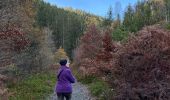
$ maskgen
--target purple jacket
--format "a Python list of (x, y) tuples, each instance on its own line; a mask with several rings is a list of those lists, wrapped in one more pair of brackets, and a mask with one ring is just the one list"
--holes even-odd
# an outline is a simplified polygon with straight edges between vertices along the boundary
[(57, 76), (57, 78), (59, 74), (59, 76), (58, 81), (56, 85), (56, 93), (71, 93), (72, 91), (72, 87), (71, 83), (75, 83), (75, 79), (71, 72), (70, 68), (69, 68), (66, 66), (61, 66), (58, 72)]

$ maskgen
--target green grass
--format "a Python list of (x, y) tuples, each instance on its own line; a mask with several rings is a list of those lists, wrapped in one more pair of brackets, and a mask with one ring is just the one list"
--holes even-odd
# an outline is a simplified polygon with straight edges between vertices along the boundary
[(79, 81), (84, 84), (90, 84), (94, 82), (97, 78), (93, 76), (84, 76), (86, 77), (79, 78)]
[(98, 78), (94, 76), (83, 76), (79, 73), (78, 73), (76, 69), (74, 69), (72, 70), (74, 75), (75, 75), (77, 80), (83, 84), (87, 85), (89, 90), (93, 96), (94, 96), (98, 99), (96, 100), (111, 100), (113, 95), (114, 95), (114, 91), (112, 91), (108, 84), (99, 78)]
[(170, 24), (165, 24), (165, 28), (169, 30), (170, 30)]
[(30, 76), (26, 78), (14, 85), (9, 83), (8, 86), (10, 92), (15, 94), (11, 95), (13, 96), (10, 96), (10, 100), (44, 100), (45, 98), (45, 96), (50, 95), (48, 94), (53, 93), (54, 87), (55, 85), (56, 77), (54, 73), (38, 73), (40, 74), (35, 74)]
[(83, 84), (87, 85), (88, 87), (88, 88), (93, 96), (97, 97), (97, 100), (107, 100), (103, 98), (106, 98), (104, 96), (106, 95), (102, 95), (105, 93), (110, 90), (109, 89), (109, 88), (107, 84), (102, 80), (97, 78), (98, 77), (92, 76), (86, 76), (82, 77), (81, 75), (78, 75), (78, 81), (79, 81)]
[(101, 96), (105, 90), (109, 89), (108, 88), (106, 84), (107, 83), (105, 83), (101, 80), (97, 80), (93, 82), (94, 83), (89, 84), (89, 90), (91, 91), (92, 95), (97, 96)]

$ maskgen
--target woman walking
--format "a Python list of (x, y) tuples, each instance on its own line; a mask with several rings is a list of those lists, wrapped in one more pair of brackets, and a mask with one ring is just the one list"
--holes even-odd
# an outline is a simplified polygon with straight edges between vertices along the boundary
[(65, 97), (66, 99), (67, 100), (71, 100), (72, 88), (72, 87), (71, 83), (75, 83), (75, 77), (73, 76), (71, 71), (69, 67), (69, 63), (66, 59), (62, 59), (61, 61), (60, 59), (60, 65), (61, 65), (57, 75), (58, 81), (56, 85), (56, 91), (58, 99), (59, 100), (64, 100)]

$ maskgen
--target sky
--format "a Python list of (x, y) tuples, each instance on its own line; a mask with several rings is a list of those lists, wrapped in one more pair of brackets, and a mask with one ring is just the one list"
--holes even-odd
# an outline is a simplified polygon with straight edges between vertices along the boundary
[(123, 15), (123, 13), (126, 9), (129, 4), (134, 5), (136, 4), (138, 0), (43, 0), (47, 2), (48, 2), (53, 5), (55, 5), (59, 7), (71, 7), (75, 9), (79, 9), (93, 14), (104, 17), (107, 15), (107, 12), (110, 6), (112, 7), (113, 11), (113, 15), (115, 15), (115, 16), (119, 13), (122, 17)]

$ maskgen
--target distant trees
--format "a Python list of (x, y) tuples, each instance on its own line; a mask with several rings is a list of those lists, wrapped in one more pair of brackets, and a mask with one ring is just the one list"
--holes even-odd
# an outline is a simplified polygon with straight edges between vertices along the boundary
[[(1, 47), (2, 52), (0, 52), (1, 58), (2, 56), (1, 62), (8, 62), (8, 64), (1, 63), (3, 67), (6, 67), (2, 70), (0, 70), (0, 73), (9, 74), (12, 76), (17, 73), (18, 74), (25, 74), (30, 73), (33, 71), (41, 69), (48, 66), (45, 66), (50, 64), (44, 64), (47, 62), (43, 62), (44, 58), (48, 58), (47, 55), (42, 55), (44, 54), (40, 51), (46, 50), (43, 48), (47, 48), (47, 44), (46, 46), (44, 45), (42, 46), (43, 43), (46, 43), (44, 39), (45, 37), (45, 32), (36, 25), (35, 22), (36, 7), (35, 6), (38, 1), (26, 0), (20, 0), (14, 1), (16, 0), (12, 0), (8, 1), (3, 1), (0, 9), (1, 14), (0, 19), (1, 22), (0, 27), (0, 36), (1, 40), (0, 41), (2, 46)], [(13, 65), (13, 68), (9, 67)], [(46, 54), (48, 54), (47, 51)], [(10, 59), (5, 59), (8, 58)], [(10, 61), (8, 60), (11, 59)]]
[(110, 6), (107, 13), (106, 17), (103, 22), (103, 25), (107, 27), (111, 27), (113, 20), (113, 11), (112, 6)]
[(165, 13), (166, 17), (166, 22), (168, 22), (169, 24), (170, 20), (170, 1), (168, 0), (164, 0), (165, 5), (165, 9), (166, 15)]
[(136, 27), (134, 19), (134, 11), (131, 5), (129, 5), (126, 12), (125, 13), (123, 24), (125, 27), (126, 25), (127, 30), (131, 31), (135, 31), (136, 30), (135, 27)]
[[(28, 43), (29, 39), (28, 38), (28, 34), (25, 32), (26, 28), (27, 25), (27, 29), (28, 28), (30, 21), (28, 18), (29, 17), (24, 15), (26, 14), (26, 11), (21, 7), (23, 6), (18, 4), (20, 4), (21, 1), (16, 1), (18, 2), (13, 1), (9, 2), (10, 1), (4, 1), (3, 3), (2, 1), (2, 6), (0, 11), (1, 13), (0, 22), (1, 20), (0, 29), (0, 34), (1, 50), (0, 54), (2, 59), (1, 60), (1, 67), (6, 67), (11, 64), (15, 63), (19, 64), (17, 63), (18, 59), (16, 57), (20, 55), (22, 52), (22, 50), (26, 48)], [(27, 21), (28, 22), (27, 24), (23, 23), (18, 23), (23, 21)], [(19, 5), (17, 9), (16, 5)], [(26, 17), (24, 18), (21, 16), (25, 16)], [(31, 2), (29, 2), (28, 7), (30, 3)]]
[(168, 0), (167, 1), (159, 0), (145, 0), (143, 1), (138, 1), (135, 6), (129, 5), (127, 8), (124, 14), (124, 16), (123, 20), (120, 21), (120, 17), (119, 14), (116, 20), (115, 18), (112, 22), (112, 27), (111, 25), (113, 39), (117, 41), (125, 40), (128, 36), (129, 33), (131, 33), (139, 31), (142, 27), (155, 24), (157, 23), (168, 22), (168, 18), (170, 18), (168, 14), (168, 12), (170, 8), (167, 7), (169, 7)]
[(52, 30), (53, 38), (56, 48), (58, 48), (61, 46), (65, 49), (69, 57), (72, 57), (73, 51), (76, 46), (77, 46), (79, 39), (86, 27), (87, 27), (91, 24), (100, 24), (100, 18), (91, 14), (86, 13), (82, 11), (76, 10), (71, 9), (73, 8), (65, 8), (67, 9), (61, 8), (56, 7), (58, 6), (53, 6), (47, 3), (43, 2), (39, 2), (39, 5), (36, 18), (37, 23), (42, 27), (48, 27)]
[[(164, 6), (168, 7), (167, 5), (168, 2), (164, 4), (164, 3), (161, 2), (163, 1), (156, 1), (152, 0), (150, 1), (146, 1), (138, 2), (135, 7), (134, 9), (130, 4), (127, 8), (127, 12), (126, 10), (124, 17), (123, 24), (128, 31), (131, 32), (135, 32), (139, 30), (143, 27), (147, 25), (152, 25), (161, 21), (165, 20), (165, 17), (167, 21), (168, 15), (167, 11), (169, 10), (165, 10), (164, 7)], [(166, 11), (166, 14), (163, 13)]]
[(60, 47), (55, 53), (54, 56), (55, 63), (59, 63), (60, 59), (69, 59), (67, 56), (67, 55), (63, 48)]

